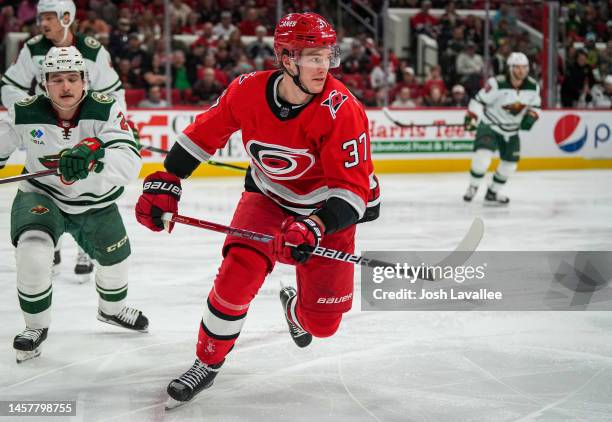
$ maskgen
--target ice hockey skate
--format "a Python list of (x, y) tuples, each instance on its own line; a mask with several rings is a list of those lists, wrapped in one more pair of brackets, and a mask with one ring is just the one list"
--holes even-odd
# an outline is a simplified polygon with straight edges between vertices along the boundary
[(78, 248), (77, 262), (74, 268), (74, 272), (78, 277), (79, 283), (82, 284), (89, 282), (91, 280), (94, 268), (94, 264), (88, 255), (80, 248)]
[(312, 335), (304, 330), (296, 324), (292, 322), (289, 318), (288, 306), (290, 306), (292, 300), (297, 294), (296, 290), (292, 287), (283, 287), (280, 292), (280, 298), (288, 325), (290, 334), (292, 338), (298, 347), (302, 348), (306, 347), (311, 343), (312, 339)]
[(484, 200), (484, 206), (503, 206), (508, 205), (510, 201), (508, 197), (504, 196), (492, 191), (491, 189), (488, 189)]
[(470, 185), (465, 193), (463, 197), (463, 200), (470, 203), (476, 194), (478, 189), (478, 186), (476, 186)]
[(214, 365), (209, 365), (202, 363), (197, 357), (192, 367), (178, 378), (170, 382), (167, 388), (167, 392), (170, 397), (166, 403), (166, 411), (182, 405), (192, 400), (199, 392), (212, 386), (215, 378), (224, 361)]
[(48, 328), (38, 329), (34, 329), (26, 328), (25, 330), (15, 336), (13, 346), (16, 351), (16, 362), (19, 363), (38, 357), (41, 353), (41, 344), (47, 337)]
[(99, 309), (98, 312), (97, 319), (103, 322), (136, 331), (143, 332), (148, 332), (148, 320), (142, 312), (136, 309), (125, 306), (115, 315), (110, 315), (106, 314)]

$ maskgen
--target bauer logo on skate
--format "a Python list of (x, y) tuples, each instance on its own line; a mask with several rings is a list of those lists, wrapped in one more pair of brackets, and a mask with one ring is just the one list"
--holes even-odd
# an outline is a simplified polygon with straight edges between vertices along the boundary
[(272, 179), (281, 180), (288, 180), (297, 179), (309, 170), (314, 165), (315, 159), (313, 155), (309, 153), (307, 149), (292, 149), (287, 147), (269, 144), (260, 141), (250, 140), (246, 146), (246, 150), (253, 160), (259, 169)]
[(560, 149), (565, 152), (572, 153), (581, 149), (586, 142), (588, 135), (588, 128), (581, 117), (575, 114), (569, 114), (559, 119), (554, 128), (554, 138), (555, 142)]

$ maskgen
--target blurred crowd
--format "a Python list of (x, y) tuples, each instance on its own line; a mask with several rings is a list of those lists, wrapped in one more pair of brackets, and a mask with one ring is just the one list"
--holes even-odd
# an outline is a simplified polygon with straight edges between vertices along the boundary
[[(170, 16), (173, 38), (170, 54), (166, 54), (163, 35), (164, 21), (164, 0), (76, 0), (77, 14), (74, 30), (95, 37), (108, 49), (125, 88), (129, 106), (167, 107), (164, 88), (167, 82), (171, 83), (173, 104), (206, 104), (214, 101), (236, 76), (256, 70), (275, 68), (274, 54), (270, 40), (276, 21), (276, 0), (171, 0)], [(390, 7), (413, 7), (421, 10), (409, 20), (413, 48), (419, 34), (426, 34), (438, 42), (438, 63), (421, 76), (415, 73), (414, 49), (406, 53), (406, 57), (398, 57), (390, 51), (387, 72), (383, 69), (382, 47), (374, 42), (373, 35), (358, 31), (359, 25), (343, 25), (354, 32), (338, 27), (338, 39), (342, 52), (342, 65), (333, 71), (366, 106), (383, 106), (388, 95), (390, 105), (398, 107), (464, 107), (482, 84), (485, 71), (484, 50), (488, 48), (491, 60), (488, 74), (500, 74), (506, 72), (506, 59), (511, 51), (521, 51), (530, 58), (532, 77), (541, 80), (541, 48), (517, 23), (518, 19), (540, 30), (543, 13), (542, 2), (524, 0), (504, 1), (491, 0), (491, 34), (489, 46), (484, 45), (483, 0), (434, 1), (424, 0), (391, 0)], [(612, 73), (612, 23), (608, 19), (612, 1), (584, 1), (561, 1), (562, 26), (560, 36), (564, 51), (559, 57), (558, 72), (562, 106), (597, 106), (597, 99), (612, 93), (612, 86), (607, 87), (606, 76)], [(0, 9), (0, 40), (9, 32), (28, 32), (32, 36), (38, 33), (36, 22), (36, 0), (5, 0)], [(284, 4), (284, 12), (313, 10), (335, 19), (338, 1), (352, 4), (351, 0), (321, 1), (313, 0), (295, 0)], [(374, 10), (380, 10), (383, 0), (359, 0)], [(431, 8), (445, 9), (443, 15), (432, 16)], [(458, 9), (475, 10), (474, 14), (457, 14)], [(172, 70), (168, 82), (165, 69), (167, 62)]]

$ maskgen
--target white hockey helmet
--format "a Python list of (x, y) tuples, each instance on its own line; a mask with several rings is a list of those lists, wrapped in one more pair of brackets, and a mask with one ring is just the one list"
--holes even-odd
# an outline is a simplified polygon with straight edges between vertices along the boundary
[[(62, 27), (67, 28), (71, 26), (75, 19), (76, 15), (76, 6), (72, 0), (39, 0), (37, 7), (37, 16), (39, 16), (43, 13), (50, 12), (55, 12)], [(67, 12), (69, 15), (69, 21), (66, 23), (64, 23), (64, 17)]]
[(67, 47), (52, 47), (47, 53), (42, 65), (42, 83), (46, 91), (47, 76), (52, 73), (61, 72), (71, 72), (73, 71), (80, 72), (85, 83), (84, 90), (87, 90), (87, 71), (84, 59), (78, 49), (72, 45)]
[(529, 66), (529, 61), (527, 57), (524, 53), (518, 52), (512, 52), (509, 56), (507, 60), (507, 64), (509, 68), (516, 65), (520, 65)]

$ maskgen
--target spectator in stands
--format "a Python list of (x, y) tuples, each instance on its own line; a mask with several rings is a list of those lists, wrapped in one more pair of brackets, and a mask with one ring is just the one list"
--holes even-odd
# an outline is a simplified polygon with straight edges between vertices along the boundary
[(585, 44), (584, 49), (587, 54), (587, 62), (593, 69), (598, 65), (599, 52), (595, 45), (597, 38), (596, 34), (593, 32), (588, 32), (585, 37)]
[(245, 50), (245, 46), (242, 41), (242, 35), (240, 30), (236, 28), (230, 35), (227, 41), (227, 44), (229, 55), (236, 61), (240, 55), (244, 54)]
[(428, 94), (423, 97), (423, 106), (430, 107), (443, 107), (445, 104), (445, 99), (441, 91), (437, 86), (432, 86)]
[(416, 80), (415, 75), (414, 68), (407, 66), (402, 71), (402, 78), (396, 85), (394, 89), (391, 93), (391, 97), (394, 98), (397, 93), (404, 87), (410, 88), (411, 98), (416, 99), (420, 97), (422, 91), (421, 87)]
[(238, 26), (241, 34), (251, 36), (256, 35), (256, 28), (262, 25), (262, 22), (260, 21), (258, 12), (256, 8), (251, 7), (247, 9), (246, 15), (243, 19)]
[(249, 73), (255, 70), (254, 66), (251, 63), (245, 53), (240, 53), (237, 58), (235, 66), (229, 71), (229, 78), (233, 80), (235, 78), (243, 74)]
[(468, 43), (471, 42), (477, 45), (483, 45), (484, 36), (484, 32), (483, 21), (479, 18), (473, 15), (467, 15), (464, 21), (465, 30), (464, 31), (465, 38)]
[(411, 97), (411, 92), (409, 87), (403, 86), (399, 91), (395, 99), (391, 104), (392, 107), (411, 108), (415, 108), (416, 104)]
[(256, 36), (256, 40), (252, 41), (246, 48), (246, 53), (249, 58), (254, 61), (255, 67), (259, 70), (263, 70), (263, 64), (265, 60), (274, 57), (274, 51), (270, 45), (264, 41), (264, 38), (267, 33), (267, 31), (265, 27), (261, 25), (257, 27), (255, 32)]
[(172, 68), (172, 87), (179, 90), (184, 91), (182, 90), (190, 89), (195, 81), (195, 75), (191, 74), (188, 70), (186, 66), (186, 60), (185, 53), (181, 50), (177, 50), (173, 52), (171, 60)]
[(494, 75), (498, 75), (506, 73), (507, 69), (507, 59), (511, 51), (510, 45), (507, 39), (502, 39), (499, 46), (492, 59), (492, 68)]
[(87, 10), (87, 19), (82, 21), (79, 26), (79, 32), (89, 35), (94, 36), (101, 33), (108, 34), (110, 33), (110, 29), (108, 25), (101, 19), (99, 19), (97, 13), (93, 10)]
[(236, 63), (234, 59), (230, 54), (229, 46), (226, 40), (219, 40), (215, 54), (216, 66), (224, 72), (228, 72), (234, 67)]
[(502, 21), (506, 21), (504, 22), (511, 27), (516, 27), (517, 21), (515, 10), (507, 3), (503, 2), (502, 1), (497, 12), (493, 18), (492, 22), (494, 30), (498, 28)]
[(203, 32), (200, 36), (193, 44), (199, 44), (203, 45), (206, 49), (215, 49), (217, 44), (217, 39), (213, 33), (213, 25), (210, 21), (203, 24)]
[(476, 45), (472, 42), (468, 42), (463, 52), (458, 55), (456, 61), (456, 71), (460, 78), (460, 82), (466, 89), (470, 97), (472, 97), (477, 93), (480, 88), (480, 82), (484, 65), (482, 57), (476, 53)]
[(468, 107), (469, 99), (466, 95), (465, 88), (461, 85), (458, 84), (452, 87), (451, 96), (446, 102), (446, 106), (453, 107), (463, 108)]
[(156, 85), (151, 85), (147, 91), (147, 98), (139, 102), (138, 107), (143, 108), (164, 108), (169, 106), (166, 100), (162, 98), (162, 92), (160, 86)]
[(151, 64), (150, 68), (149, 68), (144, 71), (143, 78), (146, 84), (150, 86), (153, 85), (165, 85), (167, 78), (165, 74), (164, 64), (162, 61), (161, 55), (158, 53), (154, 53), (152, 56)]
[(202, 79), (196, 82), (193, 87), (192, 94), (195, 99), (197, 99), (198, 103), (209, 103), (214, 101), (223, 92), (223, 88), (219, 82), (215, 80), (215, 75), (213, 70), (209, 68), (204, 70)]
[(37, 0), (22, 0), (19, 5), (17, 12), (17, 17), (20, 22), (25, 25), (32, 25), (36, 23), (37, 13)]
[(509, 39), (512, 34), (510, 30), (508, 21), (502, 19), (497, 26), (493, 31), (492, 36), (495, 46), (500, 46), (504, 40)]
[(143, 81), (137, 73), (133, 71), (131, 63), (129, 59), (124, 58), (119, 61), (118, 70), (118, 74), (124, 89), (137, 89), (145, 87)]
[(453, 29), (461, 25), (461, 20), (460, 16), (456, 13), (456, 3), (453, 1), (449, 1), (446, 5), (445, 13), (441, 16), (440, 21), (440, 34), (437, 39), (440, 51), (443, 51), (447, 48), (448, 42), (452, 37)]
[(112, 25), (116, 23), (118, 18), (118, 9), (114, 2), (110, 0), (100, 0), (96, 1), (92, 0), (90, 3), (90, 7), (95, 10), (99, 17), (107, 23), (107, 24)]
[[(370, 87), (375, 90), (381, 87), (385, 86), (385, 74), (381, 60), (380, 56), (376, 56), (371, 58), (371, 62), (374, 66), (371, 71), (369, 77), (370, 83)], [(390, 61), (387, 67), (386, 86), (391, 87), (395, 86), (396, 80), (396, 75), (393, 66)]]
[(352, 74), (357, 73), (362, 74), (366, 71), (368, 64), (368, 59), (365, 53), (361, 43), (359, 40), (355, 39), (351, 46), (351, 52), (344, 60), (341, 65), (344, 73)]
[(204, 24), (201, 20), (201, 17), (199, 13), (195, 11), (191, 11), (187, 17), (187, 21), (185, 25), (181, 29), (181, 34), (188, 34), (195, 35), (199, 37), (204, 33)]
[(131, 63), (132, 69), (150, 68), (150, 57), (147, 51), (143, 47), (140, 38), (139, 34), (135, 33), (131, 33), (128, 37), (128, 41), (126, 45), (119, 55), (120, 59), (129, 59)]
[(423, 86), (423, 92), (422, 90), (423, 95), (428, 95), (432, 87), (436, 87), (439, 89), (443, 96), (445, 96), (447, 91), (446, 85), (441, 76), (441, 68), (438, 64), (430, 69), (430, 73), (428, 78), (425, 82)]
[(568, 68), (561, 87), (561, 102), (563, 107), (576, 107), (581, 95), (589, 95), (591, 87), (594, 85), (595, 81), (592, 70), (587, 61), (587, 53), (583, 50), (578, 50), (576, 53), (576, 57), (575, 62)]
[(129, 19), (125, 18), (120, 18), (117, 23), (117, 27), (111, 32), (109, 39), (109, 51), (111, 55), (116, 60), (125, 48), (128, 42), (128, 37), (131, 32), (131, 24)]
[(415, 15), (410, 19), (410, 23), (412, 30), (414, 34), (424, 34), (429, 36), (435, 39), (438, 34), (438, 26), (439, 22), (437, 18), (436, 18), (428, 13), (431, 8), (431, 1), (427, 0), (424, 0), (421, 5), (421, 11)]
[(599, 65), (599, 69), (600, 75), (605, 75), (612, 74), (612, 38), (607, 43), (605, 49), (600, 51), (598, 61)]
[(232, 13), (229, 11), (223, 11), (221, 14), (221, 19), (219, 23), (213, 27), (213, 34), (216, 38), (221, 39), (228, 39), (230, 35), (233, 31), (237, 29), (232, 23)]
[(581, 31), (582, 24), (581, 20), (579, 16), (576, 12), (576, 4), (572, 3), (573, 4), (568, 5), (567, 13), (567, 17), (565, 23), (565, 27), (566, 37), (572, 42), (579, 40), (581, 38), (579, 34)]
[(198, 0), (195, 7), (198, 11), (202, 17), (202, 22), (218, 22), (220, 19), (220, 13), (219, 8), (216, 3), (216, 0)]
[(190, 7), (182, 0), (172, 0), (169, 8), (171, 13), (178, 21), (179, 28), (185, 26), (188, 22), (188, 18), (192, 11), (191, 7)]
[[(20, 32), (22, 24), (19, 19), (15, 15), (14, 10), (12, 6), (4, 6), (1, 11), (0, 18), (0, 34), (1, 38), (0, 40), (4, 41), (4, 36), (10, 32)], [(4, 62), (4, 60), (1, 61)]]
[(610, 74), (605, 77), (603, 84), (596, 84), (591, 91), (591, 95), (592, 99), (590, 104), (593, 108), (602, 109), (607, 109), (612, 110), (612, 74)]
[(387, 96), (387, 90), (383, 87), (376, 89), (375, 91), (374, 104), (373, 102), (372, 106), (377, 107), (384, 107), (386, 106)]

